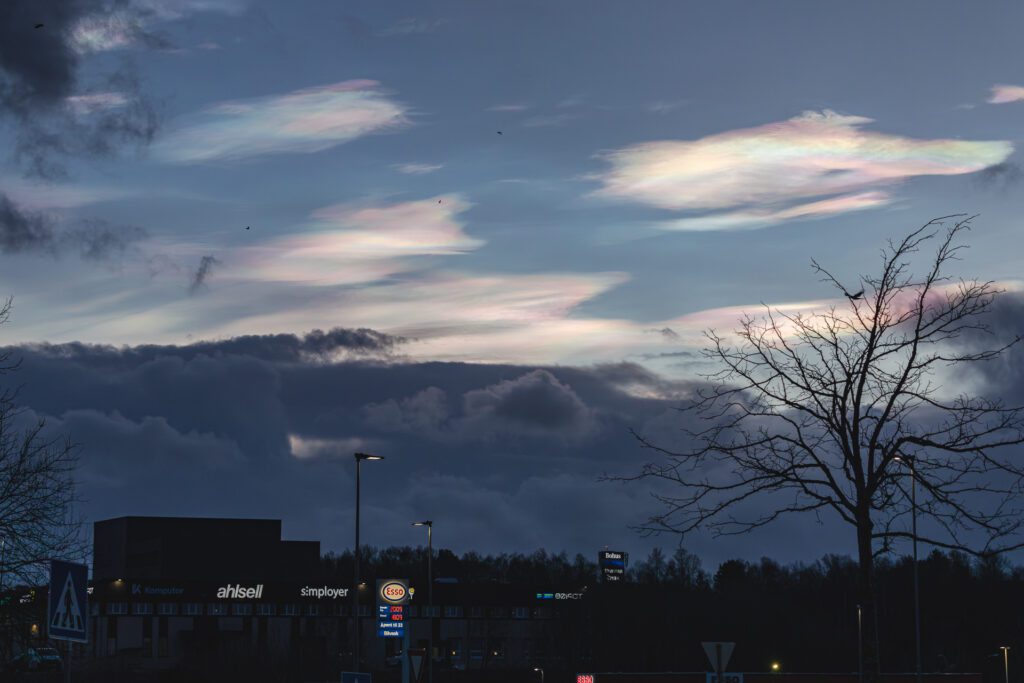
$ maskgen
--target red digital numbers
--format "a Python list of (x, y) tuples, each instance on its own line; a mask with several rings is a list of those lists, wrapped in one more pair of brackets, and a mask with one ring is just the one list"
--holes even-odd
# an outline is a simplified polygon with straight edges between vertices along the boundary
[(594, 683), (594, 676), (589, 674), (578, 674), (576, 679), (577, 683)]
[(393, 613), (402, 613), (403, 609), (403, 606), (391, 606), (389, 610)]
[(394, 621), (402, 621), (403, 619), (403, 615), (401, 614), (392, 614), (391, 616), (391, 620)]

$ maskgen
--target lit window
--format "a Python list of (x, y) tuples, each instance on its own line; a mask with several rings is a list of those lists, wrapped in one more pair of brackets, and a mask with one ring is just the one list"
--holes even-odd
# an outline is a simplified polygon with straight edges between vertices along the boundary
[(228, 612), (228, 608), (227, 604), (223, 603), (208, 603), (207, 608), (207, 614), (213, 616), (225, 616)]
[(461, 606), (455, 606), (449, 605), (444, 607), (444, 616), (448, 618), (459, 618), (463, 616), (463, 611)]
[(482, 638), (474, 638), (470, 639), (468, 652), (470, 660), (478, 660), (483, 658), (483, 649), (484, 643)]
[(473, 606), (470, 609), (469, 617), (474, 618), (479, 618), (483, 617), (483, 608), (478, 606)]
[(132, 603), (132, 613), (136, 615), (151, 615), (153, 612), (153, 607), (152, 603)]
[(125, 602), (112, 602), (107, 604), (107, 615), (124, 615), (128, 613), (128, 604)]
[(187, 616), (197, 616), (202, 614), (202, 603), (183, 603), (181, 613)]
[(307, 604), (303, 606), (303, 616), (318, 616), (319, 612), (319, 606), (316, 604)]
[(293, 603), (289, 603), (282, 606), (281, 614), (284, 616), (298, 616), (299, 612), (299, 606)]
[(524, 619), (529, 618), (530, 614), (530, 609), (527, 607), (517, 607), (513, 609), (513, 617), (517, 619)]
[(256, 613), (261, 616), (271, 616), (275, 615), (276, 611), (276, 605), (269, 603), (260, 603), (256, 605)]
[(250, 616), (252, 613), (252, 603), (232, 603), (232, 614), (236, 616)]
[(177, 614), (178, 609), (178, 605), (175, 603), (158, 603), (157, 608), (157, 613), (160, 615), (173, 615)]

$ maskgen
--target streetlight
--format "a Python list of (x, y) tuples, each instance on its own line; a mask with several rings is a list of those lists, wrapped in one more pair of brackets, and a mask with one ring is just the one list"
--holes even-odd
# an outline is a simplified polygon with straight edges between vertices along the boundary
[(433, 683), (432, 673), (433, 651), (433, 629), (434, 621), (433, 612), (432, 587), (433, 583), (432, 576), (432, 523), (431, 519), (412, 523), (412, 526), (424, 526), (427, 528), (428, 542), (428, 609), (429, 617), (428, 656), (428, 683)]
[(858, 683), (863, 683), (863, 654), (862, 609), (860, 604), (856, 604), (857, 614), (858, 644)]
[(915, 677), (916, 683), (920, 683), (921, 677), (921, 653), (920, 620), (919, 580), (918, 571), (918, 550), (917, 546), (918, 538), (917, 529), (916, 478), (915, 457), (908, 455), (894, 456), (894, 460), (904, 463), (908, 466), (911, 478), (912, 526), (913, 564), (913, 583), (915, 618)]
[(363, 460), (384, 460), (383, 456), (373, 455), (357, 452), (354, 455), (356, 466), (355, 537), (355, 576), (354, 605), (354, 627), (355, 642), (353, 650), (355, 672), (360, 672), (360, 632), (359, 597), (361, 587), (360, 578), (360, 562), (361, 558), (360, 543), (360, 465)]
[(536, 667), (532, 670), (540, 673), (541, 683), (544, 683), (544, 669), (539, 667)]
[(1004, 661), (1004, 683), (1009, 683), (1008, 672), (1008, 654), (1009, 646), (1001, 646), (999, 649), (1003, 651)]

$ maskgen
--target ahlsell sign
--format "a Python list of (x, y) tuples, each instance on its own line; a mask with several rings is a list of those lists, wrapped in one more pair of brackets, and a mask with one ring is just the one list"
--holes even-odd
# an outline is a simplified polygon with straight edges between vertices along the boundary
[(113, 581), (92, 581), (92, 593), (98, 601), (158, 601), (203, 602), (217, 600), (229, 601), (300, 602), (325, 602), (342, 600), (351, 596), (350, 587), (344, 583), (306, 582), (285, 582), (256, 580), (188, 581), (163, 581), (139, 579), (128, 579)]

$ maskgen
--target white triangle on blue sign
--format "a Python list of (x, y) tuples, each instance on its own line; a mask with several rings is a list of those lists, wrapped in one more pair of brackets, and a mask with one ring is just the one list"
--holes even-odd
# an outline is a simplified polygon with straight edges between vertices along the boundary
[(86, 629), (84, 616), (78, 602), (77, 595), (71, 573), (68, 572), (63, 588), (61, 592), (49, 628), (70, 631), (76, 631), (84, 634)]

